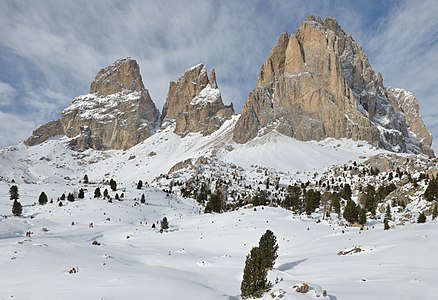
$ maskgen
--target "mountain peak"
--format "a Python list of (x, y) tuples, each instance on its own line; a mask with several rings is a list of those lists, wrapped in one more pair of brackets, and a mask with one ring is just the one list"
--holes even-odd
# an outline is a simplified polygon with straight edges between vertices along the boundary
[(129, 57), (118, 60), (111, 65), (105, 68), (102, 68), (97, 74), (94, 81), (90, 84), (90, 93), (104, 96), (113, 94), (124, 91), (141, 91), (145, 89), (142, 80), (140, 73), (140, 69), (137, 61)]
[(234, 113), (233, 105), (225, 106), (222, 101), (221, 94), (216, 81), (216, 74), (214, 69), (212, 69), (209, 78), (207, 74), (207, 70), (204, 64), (199, 64), (188, 69), (180, 76), (176, 82), (170, 82), (168, 94), (163, 108), (162, 119), (162, 124), (170, 122), (176, 122), (175, 133), (183, 136), (190, 132), (200, 132), (205, 135), (210, 134), (221, 126), (225, 120), (229, 119)]
[(148, 92), (144, 87), (141, 77), (139, 65), (132, 57), (118, 60), (111, 65), (99, 71), (90, 87), (90, 94), (76, 97), (67, 108), (62, 111), (60, 119), (48, 123), (35, 130), (32, 136), (26, 140), (25, 144), (32, 146), (43, 142), (49, 138), (58, 135), (65, 135), (70, 138), (70, 145), (73, 149), (81, 151), (90, 148), (101, 150), (112, 149), (127, 149), (149, 137), (155, 130), (159, 117), (159, 113)]
[(355, 42), (351, 35), (347, 34), (335, 19), (330, 17), (325, 20), (310, 15), (293, 35), (281, 34), (277, 43), (271, 51), (259, 74), (255, 90), (250, 93), (234, 132), (234, 141), (244, 143), (258, 136), (273, 130), (301, 140), (321, 140), (329, 137), (362, 140), (381, 148), (396, 152), (405, 152), (433, 154), (428, 138), (422, 139), (415, 135), (402, 112), (396, 109), (388, 97), (381, 74), (374, 71), (360, 45)]

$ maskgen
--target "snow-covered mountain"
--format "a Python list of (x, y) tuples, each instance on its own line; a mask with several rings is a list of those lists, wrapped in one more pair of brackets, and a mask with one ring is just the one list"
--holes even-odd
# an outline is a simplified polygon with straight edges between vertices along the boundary
[[(279, 247), (277, 262), (267, 275), (272, 286), (262, 299), (434, 299), (437, 294), (434, 269), (438, 267), (434, 254), (438, 246), (435, 220), (437, 205), (433, 192), (426, 195), (438, 174), (437, 161), (430, 150), (431, 137), (420, 118), (417, 99), (402, 89), (384, 88), (380, 74), (374, 73), (358, 44), (342, 30), (335, 20), (310, 18), (291, 36), (284, 34), (266, 62), (241, 115), (234, 115), (234, 107), (224, 105), (213, 69), (209, 76), (203, 64), (187, 69), (170, 87), (161, 118), (141, 79), (138, 65), (132, 58), (121, 59), (98, 73), (89, 94), (75, 98), (58, 119), (40, 127), (26, 142), (0, 150), (0, 299), (240, 299), (240, 286), (246, 256), (268, 228), (276, 235)], [(22, 213), (12, 213), (9, 189), (17, 186)], [(295, 93), (308, 87), (315, 88), (309, 96), (296, 97)], [(160, 231), (160, 220), (168, 219), (170, 227)], [(47, 195), (48, 203), (38, 203), (42, 191)], [(305, 283), (310, 287), (304, 294), (296, 289)], [(333, 73), (315, 74), (317, 66)], [(421, 214), (426, 215), (426, 224), (417, 224)], [(327, 42), (321, 49), (321, 39)]]

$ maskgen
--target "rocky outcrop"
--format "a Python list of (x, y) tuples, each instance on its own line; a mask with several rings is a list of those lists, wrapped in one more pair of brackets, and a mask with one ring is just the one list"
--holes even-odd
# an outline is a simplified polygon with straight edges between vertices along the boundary
[(234, 112), (233, 105), (225, 106), (222, 101), (220, 90), (218, 89), (214, 68), (211, 72), (209, 80), (207, 73), (206, 68), (202, 63), (185, 71), (176, 82), (170, 82), (168, 94), (163, 108), (162, 119), (162, 125), (165, 126), (170, 123), (176, 122), (175, 132), (179, 135), (184, 136), (191, 132), (200, 132), (204, 135), (208, 135), (215, 131), (222, 125), (225, 120), (230, 119)]
[(393, 106), (395, 111), (402, 113), (408, 125), (410, 130), (415, 134), (416, 138), (420, 141), (421, 145), (422, 152), (430, 156), (434, 156), (434, 153), (431, 147), (432, 143), (432, 136), (422, 120), (420, 113), (420, 109), (418, 101), (412, 93), (407, 91), (403, 89), (398, 88), (388, 87), (387, 92), (388, 98)]
[(263, 66), (258, 77), (256, 88), (249, 96), (234, 130), (234, 140), (239, 143), (244, 143), (258, 136), (273, 130), (301, 140), (321, 140), (328, 137), (363, 140), (382, 148), (397, 152), (431, 153), (428, 149), (422, 148), (421, 143), (410, 130), (404, 115), (394, 107), (388, 98), (381, 74), (374, 72), (361, 48), (350, 35), (344, 32), (335, 19), (329, 18), (322, 20), (310, 16), (300, 27), (294, 35), (282, 34)]
[(90, 88), (90, 94), (77, 97), (72, 102), (62, 113), (60, 119), (44, 125), (35, 131), (32, 137), (24, 141), (28, 145), (34, 145), (44, 141), (51, 136), (63, 134), (71, 138), (70, 145), (75, 149), (81, 151), (90, 148), (102, 150), (109, 149), (127, 149), (149, 137), (154, 131), (158, 123), (159, 113), (148, 92), (143, 85), (138, 64), (131, 58), (117, 60), (113, 65), (99, 71)]

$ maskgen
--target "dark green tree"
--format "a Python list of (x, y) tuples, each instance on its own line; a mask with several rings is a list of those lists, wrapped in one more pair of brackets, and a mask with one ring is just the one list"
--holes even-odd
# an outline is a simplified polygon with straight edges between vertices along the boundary
[(117, 192), (115, 195), (115, 199), (118, 200), (120, 200), (119, 194)]
[(112, 178), (110, 181), (110, 187), (112, 191), (116, 191), (117, 189), (117, 185), (116, 180), (115, 182)]
[(267, 280), (267, 270), (264, 264), (263, 255), (262, 251), (257, 247), (253, 247), (249, 253), (246, 258), (245, 265), (243, 273), (243, 279), (241, 285), (241, 295), (243, 299), (251, 297), (258, 298), (262, 296), (264, 292), (265, 292), (269, 289), (270, 285)]
[(436, 204), (435, 203), (432, 213), (432, 220), (435, 220), (438, 215), (438, 205)]
[(417, 220), (417, 223), (425, 223), (427, 219), (426, 218), (426, 214), (425, 216), (424, 212), (421, 212)]
[(146, 195), (142, 194), (140, 201), (143, 205), (145, 202), (145, 196)]
[(103, 195), (104, 199), (109, 198), (109, 194), (107, 189), (105, 187), (104, 193), (103, 191)]
[(367, 220), (366, 215), (366, 210), (364, 208), (360, 208), (359, 210), (358, 223), (362, 225), (364, 225), (365, 224)]
[(14, 199), (13, 205), (12, 208), (12, 212), (14, 216), (20, 216), (22, 213), (22, 206), (20, 202), (18, 200)]
[(100, 198), (101, 196), (101, 192), (99, 187), (97, 187), (94, 192), (94, 198)]
[(266, 230), (266, 231), (261, 237), (259, 241), (259, 248), (262, 254), (264, 267), (267, 269), (272, 269), (278, 256), (277, 252), (278, 248), (277, 239), (273, 232), (270, 230)]
[(47, 195), (43, 192), (42, 191), (39, 197), (38, 201), (40, 205), (45, 205), (48, 201), (48, 199)]
[(357, 207), (354, 201), (352, 200), (347, 200), (347, 202), (346, 206), (344, 210), (343, 216), (347, 222), (348, 221), (349, 223), (353, 223), (357, 221), (358, 219), (358, 214)]
[(60, 198), (60, 200), (65, 200), (66, 198), (65, 193), (63, 193)]
[(163, 217), (163, 218), (161, 222), (161, 229), (163, 230), (167, 230), (169, 228), (169, 224), (167, 218), (168, 217)]
[(388, 221), (388, 220), (386, 217), (384, 220), (384, 230), (389, 230), (390, 228)]
[(73, 193), (68, 193), (67, 200), (71, 202), (74, 202), (75, 200)]
[(331, 206), (333, 211), (339, 215), (341, 211), (340, 198), (338, 193), (333, 193), (331, 197)]
[(143, 185), (143, 184), (142, 180), (139, 180), (137, 185), (137, 189), (142, 189)]
[(312, 189), (311, 189), (307, 191), (306, 190), (304, 197), (305, 206), (306, 214), (309, 215), (313, 212), (315, 211), (315, 209), (319, 207), (320, 203), (321, 195), (319, 191), (316, 191)]
[(19, 199), (19, 195), (18, 188), (16, 185), (14, 185), (10, 187), (9, 192), (10, 196), (10, 200), (17, 200)]
[(86, 184), (90, 183), (89, 182), (89, 179), (87, 174), (85, 174), (83, 179), (83, 183)]
[(386, 208), (385, 217), (386, 219), (391, 220), (392, 218), (391, 208), (389, 204), (387, 204)]
[(289, 185), (287, 189), (287, 193), (284, 200), (281, 202), (281, 206), (285, 208), (291, 208), (298, 213), (301, 209), (302, 204), (301, 202), (301, 198), (302, 190), (300, 186), (296, 185)]
[(84, 196), (84, 191), (82, 187), (79, 191), (78, 196), (79, 199), (83, 199), (85, 195)]
[(348, 200), (350, 200), (352, 195), (352, 192), (351, 187), (347, 182), (343, 187), (341, 191), (339, 196), (343, 199)]
[(206, 206), (205, 211), (206, 212), (214, 212), (219, 213), (221, 212), (222, 204), (221, 198), (220, 198), (218, 194), (214, 193), (212, 193), (209, 198), (209, 200)]
[(424, 196), (427, 201), (432, 201), (438, 199), (438, 178), (436, 178), (430, 180), (428, 185), (425, 191)]

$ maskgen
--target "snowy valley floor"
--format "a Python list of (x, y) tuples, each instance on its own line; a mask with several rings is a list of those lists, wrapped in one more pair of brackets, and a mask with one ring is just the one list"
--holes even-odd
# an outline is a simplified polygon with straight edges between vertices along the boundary
[[(345, 228), (323, 221), (317, 224), (315, 219), (300, 218), (283, 209), (273, 208), (241, 209), (223, 214), (199, 214), (199, 208), (194, 201), (175, 198), (168, 199), (165, 194), (152, 188), (144, 189), (147, 204), (134, 205), (134, 194), (128, 194), (125, 200), (111, 203), (87, 197), (60, 207), (55, 203), (42, 206), (23, 201), (24, 213), (22, 217), (11, 217), (8, 195), (0, 196), (0, 214), (9, 216), (0, 220), (0, 299), (215, 299), (239, 299), (241, 279), (246, 255), (268, 228), (277, 236), (279, 247), (277, 263), (269, 275), (271, 282), (279, 281), (263, 299), (436, 299), (438, 295), (436, 280), (438, 241), (437, 222), (429, 220), (426, 224), (411, 224), (384, 231), (381, 223), (367, 224), (369, 229), (361, 231), (353, 227)], [(161, 220), (164, 215), (169, 219), (170, 229), (166, 234), (151, 228), (152, 223)], [(311, 291), (304, 295), (294, 291), (291, 286), (304, 282), (310, 284)], [(349, 255), (337, 255), (339, 251), (351, 249), (359, 245), (364, 251)], [(78, 273), (68, 274), (73, 267), (77, 269)], [(324, 289), (329, 293), (327, 297), (321, 296)], [(33, 232), (30, 238), (25, 236), (28, 230)], [(38, 192), (28, 191), (37, 199)], [(95, 240), (101, 245), (92, 245)], [(94, 226), (89, 229), (90, 221)]]

